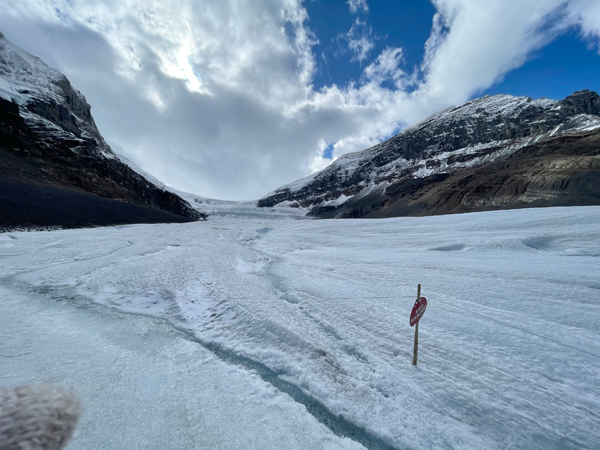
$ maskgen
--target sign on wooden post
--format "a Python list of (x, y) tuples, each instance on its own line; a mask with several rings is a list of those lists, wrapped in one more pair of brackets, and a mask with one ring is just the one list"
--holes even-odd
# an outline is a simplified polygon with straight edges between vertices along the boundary
[(417, 366), (418, 348), (418, 324), (426, 309), (427, 305), (427, 301), (425, 297), (421, 297), (420, 293), (421, 291), (421, 286), (422, 285), (418, 284), (417, 298), (412, 310), (410, 318), (410, 325), (411, 327), (416, 325), (415, 330), (414, 345), (413, 360), (412, 364)]

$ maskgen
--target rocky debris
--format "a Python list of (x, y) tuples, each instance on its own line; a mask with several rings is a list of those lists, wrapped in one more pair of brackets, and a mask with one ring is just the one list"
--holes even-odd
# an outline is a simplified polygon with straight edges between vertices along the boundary
[[(60, 225), (55, 217), (49, 222), (38, 214), (15, 215), (16, 208), (23, 212), (27, 202), (32, 206), (40, 202), (32, 202), (34, 192), (46, 196), (47, 200), (61, 202), (63, 212), (68, 215), (67, 198), (86, 208), (88, 219), (70, 220), (67, 216), (63, 217), (66, 226), (88, 226), (96, 224), (187, 221), (205, 219), (207, 215), (198, 211), (174, 193), (149, 181), (118, 158), (99, 133), (91, 113), (91, 108), (81, 93), (73, 88), (65, 76), (44, 64), (39, 58), (30, 55), (0, 36), (0, 171), (6, 192), (12, 192), (12, 218), (2, 214), (2, 222), (20, 220), (22, 225)], [(104, 217), (94, 213), (94, 195), (120, 204), (97, 200), (105, 212)], [(121, 212), (111, 217), (111, 204)], [(129, 208), (121, 203), (136, 205), (136, 208)], [(79, 214), (73, 210), (73, 217)]]
[[(304, 180), (280, 188), (259, 200), (258, 206), (269, 207), (285, 202), (296, 202), (311, 209), (310, 214), (320, 217), (387, 217), (395, 215), (417, 215), (512, 207), (537, 206), (539, 202), (492, 201), (489, 192), (485, 201), (468, 203), (463, 197), (459, 206), (443, 203), (457, 198), (448, 190), (456, 176), (467, 173), (484, 175), (478, 169), (492, 166), (525, 148), (564, 137), (591, 143), (584, 138), (591, 131), (600, 128), (600, 97), (594, 92), (583, 89), (561, 101), (504, 95), (488, 96), (468, 102), (462, 106), (448, 109), (374, 147), (360, 152), (344, 155), (322, 171)], [(564, 204), (590, 204), (593, 198), (574, 194), (568, 198), (544, 194), (545, 205)], [(433, 198), (424, 203), (415, 200), (415, 194), (427, 192), (433, 196), (435, 192), (446, 197), (436, 199), (432, 208)], [(591, 153), (574, 157), (583, 158), (591, 157), (594, 149), (588, 149)], [(551, 164), (547, 158), (535, 164)], [(408, 202), (400, 208), (401, 200)]]

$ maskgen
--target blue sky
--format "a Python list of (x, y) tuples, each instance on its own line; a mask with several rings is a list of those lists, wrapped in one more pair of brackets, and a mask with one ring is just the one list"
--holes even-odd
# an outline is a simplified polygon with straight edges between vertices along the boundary
[[(360, 83), (363, 68), (370, 63), (387, 47), (398, 47), (403, 49), (403, 69), (408, 72), (417, 71), (424, 58), (425, 44), (430, 36), (433, 19), (436, 9), (430, 0), (370, 0), (366, 7), (351, 11), (347, 2), (339, 0), (312, 0), (305, 3), (309, 18), (308, 25), (318, 42), (313, 48), (316, 58), (317, 69), (314, 79), (315, 88), (320, 89), (331, 84), (344, 85), (351, 83)], [(580, 89), (600, 90), (600, 57), (593, 40), (584, 38), (580, 30), (572, 27), (565, 30), (548, 44), (528, 55), (527, 60), (523, 65), (509, 72), (489, 88), (474, 92), (470, 98), (486, 95), (506, 94), (536, 98), (544, 97), (556, 99), (562, 99)], [(349, 39), (358, 39), (365, 35), (370, 45), (368, 51), (362, 60), (357, 60), (356, 53), (349, 47)], [(324, 152), (325, 158), (332, 158), (333, 144), (329, 143)], [(382, 86), (393, 89), (393, 85), (382, 82)]]
[(18, 0), (0, 0), (0, 29), (8, 39), (64, 73), (86, 97), (101, 133), (113, 148), (170, 186), (207, 197), (236, 200), (259, 198), (270, 191), (321, 169), (343, 154), (366, 149), (437, 112), (479, 96), (498, 93), (560, 99), (579, 89), (599, 90), (600, 0), (239, 0)]
[[(420, 65), (423, 57), (425, 43), (429, 37), (435, 9), (430, 1), (409, 1), (405, 0), (391, 1), (369, 1), (367, 11), (360, 9), (355, 13), (351, 13), (348, 4), (340, 0), (313, 0), (305, 3), (310, 19), (307, 25), (315, 34), (319, 44), (314, 47), (314, 52), (317, 58), (318, 71), (314, 84), (317, 88), (334, 83), (342, 85), (352, 81), (358, 81), (363, 68), (387, 47), (402, 47), (405, 59), (404, 66), (408, 69)], [(354, 55), (348, 47), (346, 35), (354, 24), (357, 36), (366, 34), (374, 46), (364, 61), (351, 61)], [(358, 20), (361, 24), (355, 25)]]
[[(385, 47), (401, 47), (404, 52), (403, 67), (409, 72), (420, 65), (423, 59), (425, 44), (430, 35), (433, 16), (437, 11), (430, 0), (368, 0), (368, 11), (360, 10), (351, 14), (347, 3), (341, 0), (313, 0), (305, 3), (310, 18), (308, 25), (320, 43), (313, 48), (317, 58), (318, 70), (314, 81), (317, 89), (333, 83), (342, 85), (352, 81), (359, 82), (364, 65), (369, 64)], [(508, 73), (503, 80), (486, 89), (471, 96), (476, 97), (485, 95), (506, 94), (536, 98), (543, 97), (561, 99), (580, 89), (600, 90), (600, 57), (597, 46), (592, 46), (594, 41), (582, 37), (581, 31), (575, 28), (569, 28), (549, 44), (529, 55), (528, 60), (524, 65)], [(349, 49), (346, 34), (357, 20), (364, 24), (356, 27), (359, 32), (370, 36), (374, 47), (363, 62), (352, 61), (353, 53)]]
[[(329, 0), (319, 1), (315, 0), (305, 3), (310, 19), (307, 25), (314, 31), (319, 43), (313, 49), (317, 57), (318, 71), (315, 81), (316, 88), (333, 83), (343, 84), (360, 79), (361, 69), (387, 47), (403, 47), (405, 61), (404, 66), (409, 69), (420, 64), (423, 58), (424, 46), (430, 34), (432, 21), (435, 10), (430, 1), (370, 1), (368, 11), (359, 10), (355, 13), (350, 12), (348, 4), (339, 0)], [(345, 36), (354, 24), (358, 35), (367, 34), (374, 45), (363, 63), (358, 61), (350, 62), (353, 56)], [(358, 20), (361, 24), (355, 25)]]
[(534, 98), (545, 97), (555, 99), (562, 99), (571, 94), (576, 90), (587, 89), (600, 92), (600, 58), (597, 47), (590, 48), (591, 41), (583, 38), (578, 30), (570, 29), (551, 43), (531, 55), (528, 62), (507, 74), (502, 81), (485, 90), (481, 95), (509, 94), (517, 96), (526, 96)]

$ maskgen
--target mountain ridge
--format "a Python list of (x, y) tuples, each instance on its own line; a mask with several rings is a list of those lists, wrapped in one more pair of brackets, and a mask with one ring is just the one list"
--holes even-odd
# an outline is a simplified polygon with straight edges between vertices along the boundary
[[(455, 174), (503, 160), (520, 149), (562, 136), (580, 135), (600, 128), (600, 97), (594, 92), (585, 90), (576, 92), (562, 101), (505, 95), (487, 96), (472, 100), (458, 107), (449, 108), (383, 142), (365, 150), (343, 155), (322, 171), (298, 181), (281, 187), (265, 196), (256, 203), (261, 207), (289, 204), (310, 208), (310, 214), (319, 217), (378, 217), (382, 214), (375, 211), (386, 209), (397, 200), (418, 187), (439, 185)], [(441, 214), (442, 209), (414, 208), (409, 212), (405, 210), (400, 214), (420, 215)], [(476, 211), (477, 207), (458, 208), (456, 212)]]
[[(197, 210), (176, 194), (149, 179), (124, 163), (111, 149), (98, 130), (85, 97), (73, 87), (67, 78), (57, 70), (48, 66), (39, 58), (30, 54), (0, 35), (0, 167), (2, 190), (2, 219), (0, 225), (16, 227), (54, 226), (73, 227), (145, 222), (182, 222), (205, 219), (207, 215)], [(79, 205), (77, 211), (70, 205)], [(42, 196), (47, 202), (39, 201)]]

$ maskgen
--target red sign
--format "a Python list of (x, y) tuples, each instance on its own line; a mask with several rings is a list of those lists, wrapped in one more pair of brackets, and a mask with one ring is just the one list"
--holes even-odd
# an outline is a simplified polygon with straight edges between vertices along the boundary
[(421, 297), (420, 299), (416, 301), (411, 313), (410, 320), (410, 325), (411, 327), (417, 324), (423, 315), (426, 309), (427, 305), (427, 300), (425, 297)]

